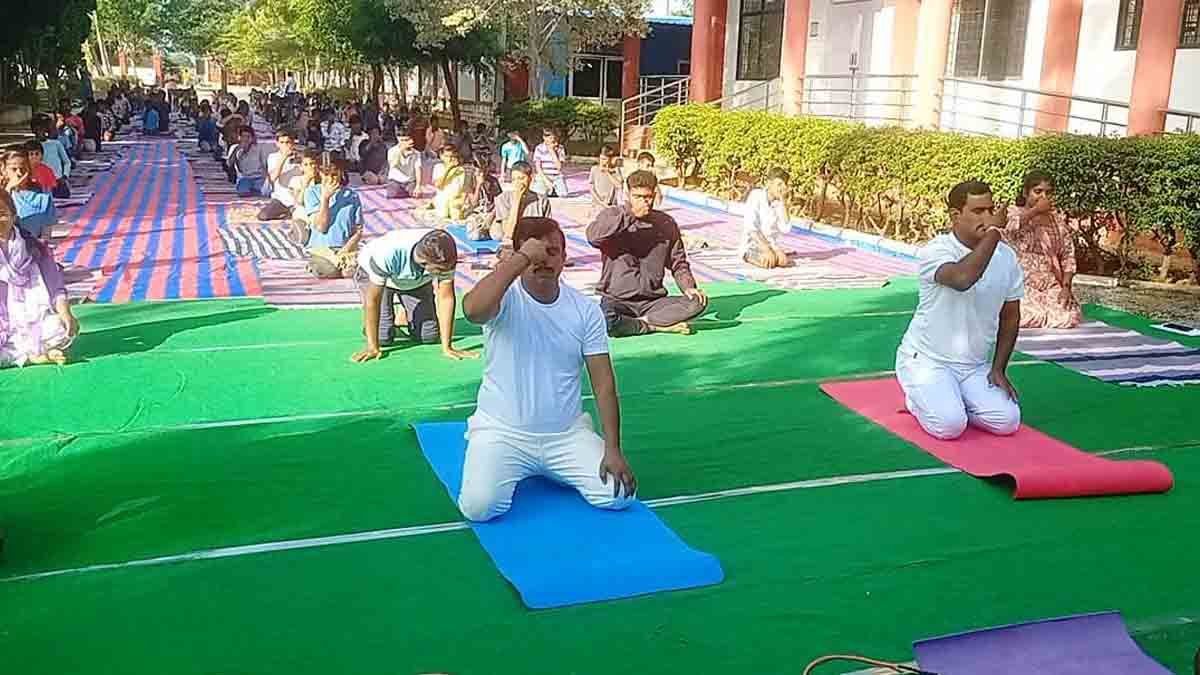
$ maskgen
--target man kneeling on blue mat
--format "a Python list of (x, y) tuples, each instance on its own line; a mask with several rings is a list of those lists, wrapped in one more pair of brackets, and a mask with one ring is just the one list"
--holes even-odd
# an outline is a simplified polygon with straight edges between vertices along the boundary
[[(621, 510), (630, 504), (636, 494), (636, 479), (621, 450), (619, 402), (610, 358), (605, 317), (598, 304), (559, 280), (565, 263), (565, 238), (558, 224), (550, 218), (521, 218), (514, 231), (514, 252), (507, 256), (463, 298), (465, 318), (484, 327), (485, 366), (475, 414), (468, 420), (467, 447), (458, 507), (472, 521), (490, 520), (508, 511), (518, 482), (527, 477), (539, 475), (575, 488), (593, 507)], [(593, 432), (591, 418), (582, 409), (581, 380), (586, 365), (605, 437)]]

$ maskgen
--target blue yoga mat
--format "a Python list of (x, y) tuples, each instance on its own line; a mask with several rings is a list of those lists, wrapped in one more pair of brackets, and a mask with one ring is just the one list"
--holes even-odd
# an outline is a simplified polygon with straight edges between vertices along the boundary
[(1171, 675), (1169, 671), (1145, 654), (1129, 635), (1119, 612), (1107, 612), (1046, 620), (982, 630), (919, 641), (914, 644), (914, 652), (921, 669), (944, 675), (1088, 675)]
[[(608, 511), (592, 507), (574, 490), (535, 476), (518, 484), (511, 511), (487, 523), (472, 523), (471, 528), (503, 576), (516, 587), (525, 605), (535, 610), (718, 584), (725, 578), (720, 563), (714, 556), (691, 549), (646, 506), (639, 501), (622, 511)], [(415, 428), (423, 453), (456, 504), (460, 489), (466, 444), (466, 424), (457, 422), (416, 424)]]
[(493, 253), (499, 250), (501, 242), (492, 239), (482, 240), (474, 240), (470, 239), (464, 225), (448, 225), (446, 230), (453, 235), (459, 243), (469, 249), (472, 253), (489, 252)]

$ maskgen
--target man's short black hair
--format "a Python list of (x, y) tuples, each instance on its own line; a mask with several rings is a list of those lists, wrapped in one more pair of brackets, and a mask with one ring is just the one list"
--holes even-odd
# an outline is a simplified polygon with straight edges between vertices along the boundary
[(637, 156), (637, 162), (645, 161), (649, 161), (652, 165), (656, 163), (656, 159), (654, 155), (647, 151), (641, 151)]
[(988, 195), (992, 194), (992, 189), (987, 183), (977, 180), (968, 180), (955, 185), (948, 194), (947, 203), (950, 209), (960, 210), (964, 207), (969, 196)]
[(654, 173), (644, 170), (640, 170), (632, 173), (627, 180), (627, 184), (630, 190), (637, 189), (644, 189), (655, 190), (658, 186), (657, 178)]
[(619, 154), (616, 148), (613, 145), (607, 144), (601, 147), (600, 153), (600, 157), (606, 158), (610, 158), (617, 157)]
[(456, 244), (452, 236), (444, 230), (433, 230), (422, 237), (414, 247), (413, 253), (421, 258), (426, 265), (434, 265), (440, 267), (454, 267), (458, 261)]
[(561, 244), (565, 247), (565, 236), (559, 224), (551, 218), (537, 217), (522, 217), (517, 222), (514, 230), (513, 241), (514, 250), (519, 251), (524, 243), (530, 239), (544, 239), (553, 234), (557, 234)]
[(28, 153), (33, 153), (44, 154), (44, 149), (40, 142), (35, 140), (30, 140), (19, 146)]
[(528, 176), (533, 176), (533, 168), (527, 161), (517, 161), (512, 164), (509, 171), (516, 171)]
[(297, 134), (291, 129), (285, 127), (276, 131), (276, 138), (286, 138), (295, 140), (297, 138)]

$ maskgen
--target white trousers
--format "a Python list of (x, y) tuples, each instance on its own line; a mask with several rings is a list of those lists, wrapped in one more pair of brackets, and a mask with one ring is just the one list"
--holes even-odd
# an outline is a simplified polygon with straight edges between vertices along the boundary
[(905, 393), (905, 405), (928, 434), (942, 440), (952, 440), (962, 435), (968, 424), (998, 435), (1011, 435), (1020, 427), (1020, 408), (1004, 390), (989, 383), (990, 364), (985, 364), (973, 369), (954, 368), (917, 354), (900, 351), (897, 355), (896, 369), (897, 377)]
[(624, 509), (636, 496), (623, 494), (614, 495), (614, 478), (610, 476), (607, 485), (600, 481), (599, 468), (605, 449), (604, 440), (592, 430), (590, 417), (586, 413), (581, 415), (569, 430), (558, 433), (529, 433), (506, 425), (477, 411), (468, 421), (467, 444), (462, 483), (458, 504), (460, 510), (467, 519), (478, 522), (492, 519), (508, 511), (517, 485), (523, 478), (538, 475), (575, 489), (593, 506), (606, 509)]

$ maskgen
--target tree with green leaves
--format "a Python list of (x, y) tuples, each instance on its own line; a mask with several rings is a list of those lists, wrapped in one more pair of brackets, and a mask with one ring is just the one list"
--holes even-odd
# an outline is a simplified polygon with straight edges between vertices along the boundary
[(64, 83), (75, 76), (84, 62), (82, 46), (87, 37), (90, 27), (89, 13), (95, 8), (95, 0), (45, 0), (17, 6), (21, 13), (14, 16), (0, 28), (0, 58), (5, 62), (0, 80), (5, 82), (5, 94), (13, 83), (20, 87), (22, 103), (37, 104), (35, 95), (39, 76), (47, 83), (49, 98), (52, 106), (66, 93)]
[(97, 23), (96, 29), (102, 32), (105, 42), (112, 45), (118, 53), (122, 53), (131, 58), (146, 50), (155, 42), (164, 23), (163, 12), (163, 5), (156, 0), (95, 0), (95, 7)]
[(544, 95), (543, 72), (565, 73), (573, 65), (561, 56), (616, 44), (626, 35), (644, 35), (647, 29), (643, 17), (651, 4), (646, 0), (559, 0), (540, 2), (536, 0), (387, 0), (396, 12), (412, 21), (417, 30), (417, 46), (440, 46), (452, 39), (485, 30), (502, 35), (499, 43), (506, 54), (522, 57), (528, 62), (531, 81), (531, 93), (536, 99)]

